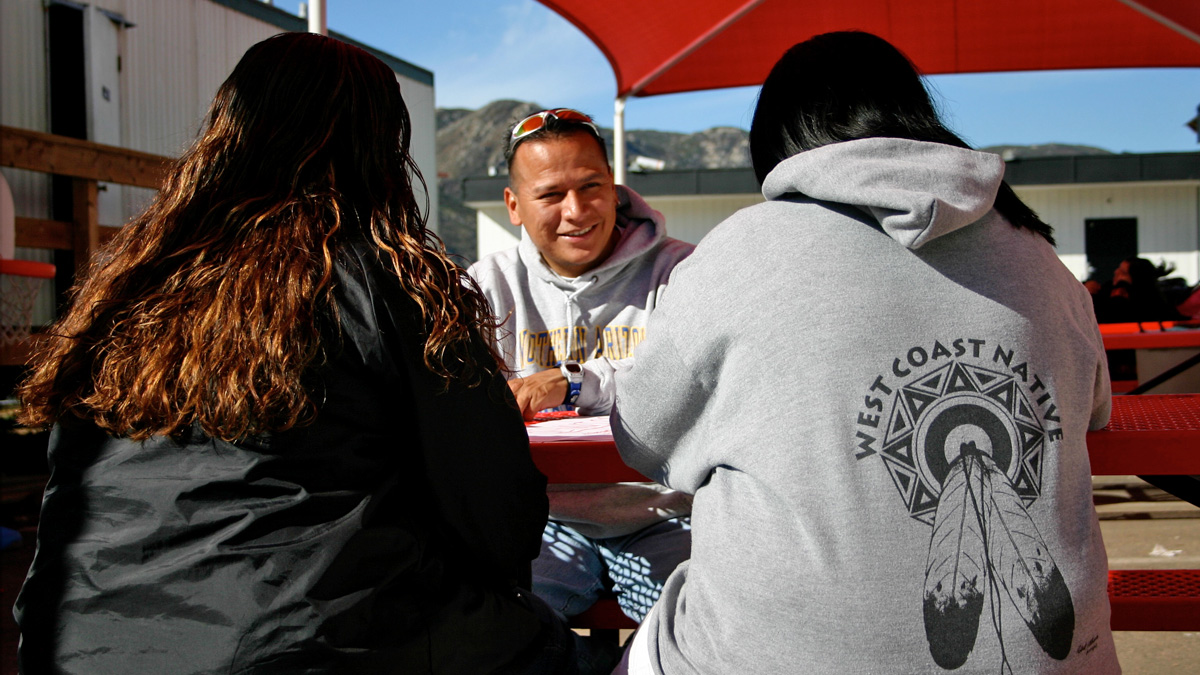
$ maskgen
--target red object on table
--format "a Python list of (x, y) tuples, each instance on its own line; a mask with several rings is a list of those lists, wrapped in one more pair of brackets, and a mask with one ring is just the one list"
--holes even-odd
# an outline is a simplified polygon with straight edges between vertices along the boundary
[(575, 418), (579, 416), (573, 409), (569, 411), (542, 411), (537, 413), (532, 421), (527, 421), (524, 423), (528, 426), (544, 422), (563, 419)]

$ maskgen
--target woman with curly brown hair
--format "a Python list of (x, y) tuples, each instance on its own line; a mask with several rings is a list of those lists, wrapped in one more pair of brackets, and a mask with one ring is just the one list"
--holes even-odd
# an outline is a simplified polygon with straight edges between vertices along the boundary
[(570, 635), (524, 590), (546, 517), (545, 480), (531, 463), (524, 426), (495, 359), (485, 299), (426, 228), (412, 191), (420, 177), (409, 154), (410, 120), (395, 76), (385, 64), (359, 48), (321, 36), (293, 32), (251, 46), (217, 94), (200, 138), (177, 162), (153, 204), (101, 252), (64, 317), (50, 330), (20, 391), (25, 424), (53, 427), (49, 451), (52, 473), (43, 505), (37, 553), (17, 603), (23, 672), (101, 673), (330, 672), (561, 672), (572, 664)]

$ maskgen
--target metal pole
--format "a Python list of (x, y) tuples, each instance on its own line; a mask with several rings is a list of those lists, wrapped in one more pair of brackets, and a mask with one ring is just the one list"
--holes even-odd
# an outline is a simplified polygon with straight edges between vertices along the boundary
[(308, 32), (327, 35), (327, 25), (326, 0), (308, 0)]
[(614, 163), (614, 179), (616, 184), (625, 185), (627, 164), (626, 158), (624, 113), (626, 101), (625, 97), (619, 97), (615, 99), (614, 114), (614, 139), (613, 143)]
[(1200, 34), (1190, 30), (1177, 22), (1147, 7), (1145, 1), (1131, 0), (1118, 0), (1124, 4), (1166, 27), (1195, 42), (1200, 43)]

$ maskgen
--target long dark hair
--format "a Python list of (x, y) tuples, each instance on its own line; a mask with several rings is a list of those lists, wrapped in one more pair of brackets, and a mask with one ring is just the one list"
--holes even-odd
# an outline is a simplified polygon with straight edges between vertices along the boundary
[[(872, 137), (887, 137), (932, 142), (970, 149), (969, 145), (943, 125), (918, 70), (904, 54), (882, 38), (865, 32), (852, 31), (821, 34), (790, 48), (772, 69), (761, 89), (749, 136), (752, 163), (760, 185), (775, 166), (793, 155), (829, 144)], [(1007, 183), (1001, 182), (994, 208), (1016, 227), (1030, 229), (1053, 244), (1052, 230), (1015, 193)]]
[(481, 361), (473, 344), (491, 345), (492, 330), (485, 298), (428, 230), (413, 193), (414, 182), (425, 186), (410, 155), (410, 119), (395, 75), (382, 61), (354, 46), (315, 34), (285, 33), (252, 45), (217, 92), (198, 140), (178, 159), (153, 203), (102, 251), (34, 358), (32, 372), (20, 389), (23, 423), (44, 427), (67, 415), (90, 420), (111, 433), (139, 439), (155, 434), (174, 434), (195, 423), (211, 436), (231, 440), (266, 431), (278, 431), (311, 421), (317, 410), (300, 378), (323, 355), (322, 328), (337, 325), (332, 290), (334, 253), (345, 236), (372, 240), (423, 316), (424, 362), (435, 374), (473, 384), (499, 368), (494, 351)]

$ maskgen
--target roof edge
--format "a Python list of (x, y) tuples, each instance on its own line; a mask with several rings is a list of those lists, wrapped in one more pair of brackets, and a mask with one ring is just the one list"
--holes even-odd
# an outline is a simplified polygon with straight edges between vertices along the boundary
[(1174, 152), (1170, 153), (1126, 153), (1106, 155), (1075, 155), (1016, 159), (1006, 162), (1005, 178), (1011, 185), (1047, 185), (1200, 180), (1200, 152)]
[[(276, 6), (267, 4), (259, 0), (208, 0), (214, 3), (275, 26), (285, 31), (298, 32), (307, 32), (307, 21)], [(365, 50), (380, 59), (396, 73), (407, 78), (432, 87), (434, 83), (434, 74), (430, 71), (415, 65), (381, 50), (334, 31), (330, 31), (329, 36)]]
[[(1147, 182), (1191, 181), (1200, 180), (1200, 152), (1176, 152), (1172, 153), (1129, 153), (1105, 155), (1076, 155), (1015, 159), (1006, 163), (1005, 179), (1013, 186), (1039, 186)], [(760, 192), (752, 168), (731, 169), (696, 169), (672, 170), (628, 174), (629, 186), (644, 196), (665, 196), (751, 194)], [(459, 193), (464, 202), (498, 202), (509, 177), (502, 176), (467, 176), (459, 179)]]

